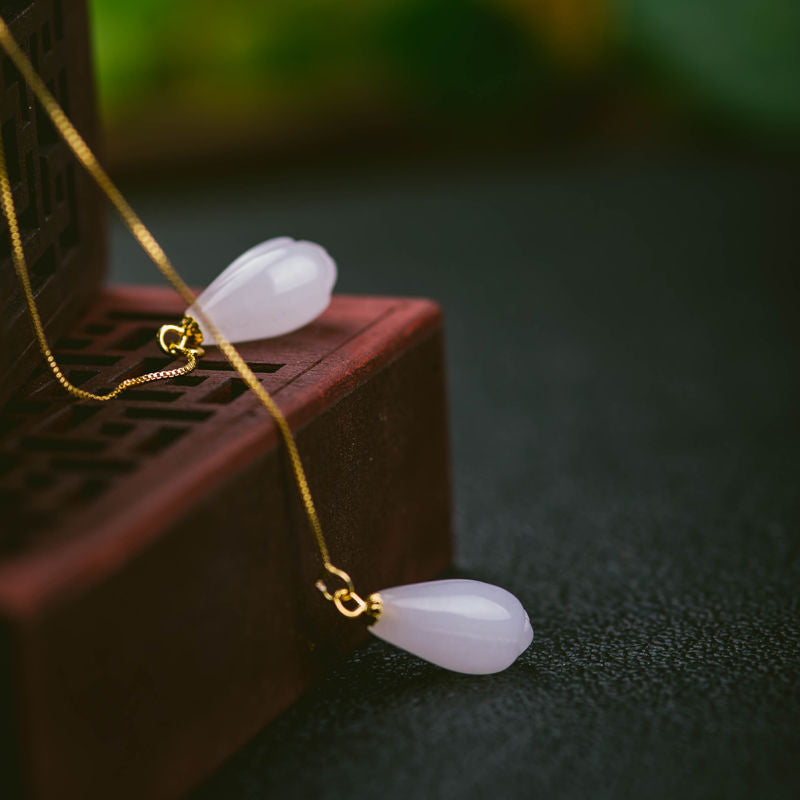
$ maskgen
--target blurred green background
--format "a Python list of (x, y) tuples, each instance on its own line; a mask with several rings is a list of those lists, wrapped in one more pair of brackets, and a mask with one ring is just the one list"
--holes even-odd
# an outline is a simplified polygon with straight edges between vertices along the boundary
[(326, 158), (425, 150), (532, 148), (547, 143), (605, 139), (704, 139), (795, 147), (800, 133), (800, 3), (787, 0), (268, 0), (170, 0), (91, 0), (97, 74), (110, 163), (119, 170), (235, 161)]

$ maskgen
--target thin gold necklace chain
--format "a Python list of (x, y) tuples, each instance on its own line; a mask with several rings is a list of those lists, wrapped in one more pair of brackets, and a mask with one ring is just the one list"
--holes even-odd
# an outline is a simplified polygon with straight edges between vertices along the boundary
[[(197, 304), (194, 294), (172, 265), (165, 253), (114, 184), (84, 140), (67, 117), (12, 36), (5, 21), (0, 16), (0, 43), (34, 93), (64, 141), (112, 204), (138, 243), (164, 276), (189, 306), (193, 305), (203, 325), (213, 336), (219, 348), (275, 421), (287, 449), (295, 479), (325, 570), (345, 585), (329, 593), (324, 581), (318, 581), (317, 586), (327, 599), (333, 601), (341, 612), (351, 617), (370, 611), (370, 605), (356, 594), (349, 574), (331, 564), (329, 552), (296, 443), (286, 418), (234, 346)], [(35, 302), (24, 254), (2, 142), (0, 140), (0, 192), (3, 210), (8, 222), (14, 265), (21, 284), (39, 346), (48, 365), (59, 383), (72, 395), (81, 399), (108, 400), (132, 385), (182, 375), (195, 367), (197, 350), (187, 348), (176, 351), (187, 357), (187, 364), (179, 368), (149, 374), (125, 380), (108, 395), (95, 395), (72, 385), (66, 378), (56, 362), (48, 343)], [(343, 604), (355, 602), (355, 610)]]

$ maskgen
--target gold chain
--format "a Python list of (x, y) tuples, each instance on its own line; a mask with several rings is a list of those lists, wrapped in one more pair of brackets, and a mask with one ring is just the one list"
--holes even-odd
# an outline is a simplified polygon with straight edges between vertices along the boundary
[[(331, 595), (322, 580), (316, 587), (344, 613), (344, 604), (353, 600), (358, 608), (364, 602), (355, 592), (349, 575), (332, 564), (304, 469), (293, 434), (284, 415), (234, 346), (197, 304), (194, 294), (177, 272), (162, 249), (117, 188), (36, 72), (13, 38), (4, 20), (0, 16), (0, 43), (34, 93), (64, 141), (112, 204), (136, 240), (163, 275), (189, 306), (194, 306), (203, 325), (213, 336), (221, 351), (275, 421), (287, 449), (295, 479), (322, 561), (324, 570), (345, 584)], [(42, 353), (58, 382), (73, 395), (82, 399), (109, 400), (129, 386), (184, 374), (194, 368), (202, 351), (198, 348), (174, 346), (169, 350), (187, 356), (187, 364), (177, 369), (151, 373), (124, 381), (108, 395), (96, 395), (82, 390), (69, 383), (56, 363), (48, 344), (36, 305), (29, 278), (2, 144), (0, 140), (0, 188), (3, 210), (8, 222), (15, 268), (20, 279), (33, 326)], [(186, 337), (188, 321), (184, 318), (182, 331)]]
[(105, 394), (96, 394), (79, 388), (68, 380), (59, 366), (49, 346), (35, 301), (22, 245), (20, 231), (7, 169), (4, 146), (0, 140), (0, 197), (4, 214), (8, 222), (14, 266), (29, 310), (32, 325), (42, 354), (56, 379), (63, 388), (76, 398), (85, 400), (106, 401), (116, 397), (127, 388), (149, 382), (181, 376), (193, 370), (197, 363), (197, 350), (175, 348), (174, 352), (187, 356), (187, 363), (181, 367), (169, 370), (158, 371), (123, 380), (117, 387)]

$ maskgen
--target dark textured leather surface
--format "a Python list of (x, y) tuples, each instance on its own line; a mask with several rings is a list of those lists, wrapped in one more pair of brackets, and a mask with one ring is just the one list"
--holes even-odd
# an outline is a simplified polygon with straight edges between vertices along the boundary
[[(683, 156), (586, 159), (560, 165), (476, 167), (459, 172), (397, 170), (350, 179), (336, 173), (312, 179), (235, 183), (142, 193), (132, 198), (190, 280), (200, 283), (253, 242), (281, 233), (323, 241), (340, 262), (342, 290), (430, 295), (443, 303), (448, 319), (459, 573), (501, 584), (521, 596), (537, 632), (533, 647), (507, 672), (485, 679), (449, 674), (375, 640), (362, 648), (261, 734), (195, 793), (195, 798), (534, 798), (794, 798), (800, 793), (800, 501), (796, 168)], [(117, 233), (116, 279), (151, 281), (133, 247)]]

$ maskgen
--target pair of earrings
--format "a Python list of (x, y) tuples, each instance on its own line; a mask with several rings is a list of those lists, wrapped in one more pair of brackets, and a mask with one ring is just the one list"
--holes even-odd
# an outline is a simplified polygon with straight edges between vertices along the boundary
[[(347, 574), (330, 567), (329, 572), (345, 586), (331, 593), (323, 580), (316, 585), (346, 616), (364, 616), (370, 620), (370, 633), (435, 664), (457, 672), (486, 675), (506, 669), (532, 642), (533, 632), (528, 616), (518, 599), (505, 589), (478, 581), (458, 579), (432, 581), (381, 590), (364, 600), (357, 596)], [(327, 252), (315, 243), (277, 237), (251, 248), (226, 268), (197, 298), (196, 304), (187, 309), (185, 316), (194, 319), (198, 306), (233, 343), (282, 335), (308, 324), (327, 308), (337, 276), (336, 265)], [(213, 335), (198, 323), (204, 344), (215, 344)]]

